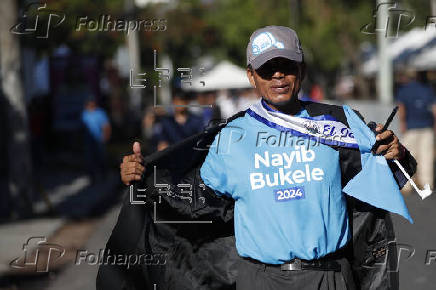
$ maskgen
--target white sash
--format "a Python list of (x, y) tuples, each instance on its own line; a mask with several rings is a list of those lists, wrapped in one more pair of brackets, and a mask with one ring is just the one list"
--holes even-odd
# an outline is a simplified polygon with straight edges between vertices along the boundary
[(264, 123), (268, 126), (283, 131), (289, 131), (294, 135), (316, 140), (322, 144), (352, 148), (359, 148), (350, 128), (338, 121), (333, 117), (329, 115), (324, 115), (313, 117), (298, 117), (292, 116), (266, 108), (261, 101), (251, 105), (247, 111), (248, 114), (259, 121)]

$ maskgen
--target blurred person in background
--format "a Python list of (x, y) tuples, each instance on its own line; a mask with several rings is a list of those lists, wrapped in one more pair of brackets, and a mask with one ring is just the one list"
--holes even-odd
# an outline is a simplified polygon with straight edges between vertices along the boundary
[(206, 92), (196, 94), (196, 99), (194, 103), (204, 107), (194, 107), (190, 108), (193, 113), (200, 117), (203, 123), (203, 127), (206, 127), (212, 121), (218, 121), (222, 118), (221, 115), (221, 111), (220, 107), (216, 103), (216, 93), (212, 91)]
[(101, 177), (103, 179), (106, 173), (105, 158), (105, 145), (111, 137), (111, 127), (108, 116), (104, 110), (98, 106), (96, 101), (92, 95), (85, 102), (85, 106), (81, 116), (81, 120), (85, 129), (84, 139), (86, 163), (92, 183)]
[(310, 92), (310, 98), (312, 101), (319, 102), (323, 100), (324, 100), (324, 93), (322, 87), (318, 84), (316, 83), (312, 85)]
[(240, 111), (243, 111), (247, 109), (253, 104), (259, 101), (260, 99), (252, 88), (247, 88), (249, 89), (241, 89), (234, 100), (235, 102), (235, 106), (236, 110), (235, 110), (234, 114)]
[(161, 128), (155, 129), (155, 124), (160, 124), (161, 120), (168, 115), (167, 111), (162, 107), (146, 106), (143, 112), (141, 124), (141, 129), (142, 139), (141, 146), (143, 150), (141, 153), (146, 155), (154, 153), (157, 149), (156, 139), (156, 135)]
[(221, 113), (221, 117), (226, 119), (229, 118), (240, 111), (246, 110), (249, 106), (258, 101), (259, 99), (255, 92), (252, 88), (247, 88), (245, 89), (240, 89), (228, 90), (228, 92), (221, 92), (216, 99), (216, 102), (220, 109)]
[(159, 109), (151, 107), (153, 106), (149, 106), (144, 109), (144, 111), (142, 116), (141, 127), (141, 131), (143, 143), (143, 150), (144, 148), (143, 154), (150, 154), (157, 150), (156, 149), (153, 143), (153, 138), (154, 124), (159, 121), (160, 115), (164, 115), (159, 112), (161, 111), (155, 112), (155, 109)]
[(187, 106), (189, 101), (186, 95), (180, 93), (173, 96), (173, 113), (167, 116), (162, 117), (159, 122), (156, 122), (153, 129), (153, 137), (152, 137), (158, 151), (164, 150), (166, 148), (170, 145), (174, 144), (186, 138), (202, 131), (204, 127), (203, 124), (203, 118), (193, 114), (189, 111)]
[[(419, 79), (414, 71), (408, 71), (401, 77), (404, 83), (398, 90), (396, 99), (399, 105), (400, 129), (403, 134), (403, 143), (411, 152), (418, 162), (417, 172), (416, 177), (421, 184), (429, 184), (431, 188), (433, 187), (434, 175), (434, 154), (433, 150), (434, 142), (434, 133), (436, 130), (435, 116), (436, 118), (436, 100), (434, 92), (431, 86), (425, 83), (425, 74), (419, 73)], [(409, 193), (412, 189), (409, 183), (404, 188), (404, 193)]]
[(337, 99), (342, 100), (352, 99), (353, 97), (353, 93), (355, 86), (355, 84), (352, 76), (342, 76), (338, 81), (336, 84), (335, 90), (335, 94)]

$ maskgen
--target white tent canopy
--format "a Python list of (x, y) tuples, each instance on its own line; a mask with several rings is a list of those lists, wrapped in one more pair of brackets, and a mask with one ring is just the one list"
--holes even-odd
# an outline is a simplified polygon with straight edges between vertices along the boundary
[[(415, 29), (408, 31), (398, 38), (394, 39), (388, 46), (388, 52), (390, 57), (393, 61), (400, 60), (408, 64), (411, 68), (420, 69), (420, 67), (415, 67), (414, 62), (410, 60), (416, 57), (423, 53), (426, 53), (427, 50), (420, 51), (419, 50), (427, 45), (436, 38), (436, 29), (429, 29), (415, 28)], [(377, 53), (374, 53), (369, 60), (364, 63), (362, 68), (364, 74), (370, 75), (374, 73), (378, 70), (378, 58)], [(410, 53), (410, 59), (406, 57), (401, 60), (402, 54)], [(432, 64), (431, 68), (435, 68), (436, 66)], [(436, 60), (431, 63), (436, 64)]]
[(418, 70), (428, 70), (436, 68), (436, 45), (426, 49), (421, 53), (415, 57), (410, 61), (411, 66), (417, 69)]
[[(227, 89), (237, 89), (250, 88), (251, 86), (249, 82), (246, 74), (246, 70), (227, 61), (223, 61), (218, 64), (211, 70), (202, 76), (198, 78), (198, 80), (192, 82), (192, 86), (187, 86), (183, 85), (183, 88), (187, 90), (191, 90), (199, 92), (204, 91)], [(204, 87), (203, 85), (201, 82), (204, 82)]]

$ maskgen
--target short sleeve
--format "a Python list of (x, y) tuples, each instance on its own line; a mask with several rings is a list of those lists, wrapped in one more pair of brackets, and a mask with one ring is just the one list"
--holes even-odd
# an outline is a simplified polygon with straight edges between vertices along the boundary
[(227, 168), (224, 157), (220, 152), (219, 148), (217, 145), (219, 142), (220, 134), (216, 134), (214, 141), (210, 147), (207, 155), (200, 169), (200, 175), (204, 182), (204, 184), (213, 189), (217, 195), (223, 195), (223, 194), (231, 196), (231, 194), (229, 191), (228, 177)]

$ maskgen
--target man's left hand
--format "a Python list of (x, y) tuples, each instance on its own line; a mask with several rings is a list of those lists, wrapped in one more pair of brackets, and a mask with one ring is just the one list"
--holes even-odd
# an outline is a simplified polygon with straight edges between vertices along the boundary
[(387, 159), (396, 159), (398, 160), (403, 158), (405, 154), (405, 150), (404, 146), (400, 144), (398, 137), (394, 134), (392, 130), (387, 130), (381, 133), (382, 128), (383, 128), (383, 124), (377, 124), (376, 132), (380, 132), (376, 136), (376, 140), (379, 141), (381, 145), (379, 145), (375, 153), (377, 154), (381, 154)]

